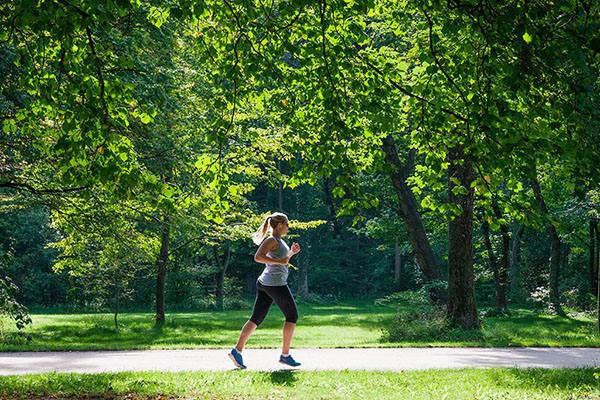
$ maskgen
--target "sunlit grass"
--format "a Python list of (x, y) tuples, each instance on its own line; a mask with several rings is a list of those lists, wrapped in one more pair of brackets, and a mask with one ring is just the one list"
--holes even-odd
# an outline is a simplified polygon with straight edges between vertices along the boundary
[(297, 371), (283, 370), (272, 372), (231, 371), (227, 372), (183, 372), (175, 373), (153, 372), (133, 372), (90, 374), (71, 374), (57, 373), (0, 377), (0, 398), (44, 398), (48, 396), (73, 399), (82, 395), (122, 399), (165, 398), (161, 395), (184, 399), (334, 399), (513, 399), (553, 400), (558, 399), (600, 399), (600, 382), (594, 374), (598, 369), (495, 369), (460, 369), (395, 372), (345, 371)]
[[(510, 317), (492, 317), (482, 320), (482, 331), (468, 332), (455, 330), (443, 340), (421, 337), (415, 341), (381, 342), (382, 329), (393, 321), (396, 309), (390, 306), (376, 306), (370, 301), (354, 301), (331, 305), (314, 305), (300, 304), (299, 309), (300, 317), (293, 341), (293, 347), (392, 347), (415, 346), (579, 346), (600, 347), (600, 341), (593, 319), (584, 317), (569, 318), (547, 315), (539, 315), (530, 310), (524, 309), (513, 310)], [(25, 330), (23, 335), (16, 335), (13, 325), (5, 323), (0, 334), (0, 351), (69, 350), (206, 348), (221, 348), (231, 346), (236, 340), (241, 327), (250, 315), (250, 309), (231, 311), (213, 312), (180, 312), (168, 314), (166, 324), (161, 328), (154, 327), (153, 313), (124, 313), (119, 316), (121, 329), (115, 331), (112, 314), (32, 314), (33, 324)], [(248, 348), (271, 348), (280, 346), (283, 314), (274, 306), (264, 322), (250, 339)]]

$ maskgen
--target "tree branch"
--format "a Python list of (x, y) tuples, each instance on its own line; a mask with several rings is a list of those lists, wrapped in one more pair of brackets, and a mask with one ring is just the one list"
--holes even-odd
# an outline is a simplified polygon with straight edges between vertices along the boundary
[(34, 194), (53, 194), (73, 192), (83, 190), (89, 188), (88, 186), (84, 186), (71, 188), (44, 189), (39, 189), (34, 187), (29, 184), (20, 182), (12, 182), (9, 181), (5, 182), (0, 182), (0, 187), (12, 188), (19, 190), (24, 189)]

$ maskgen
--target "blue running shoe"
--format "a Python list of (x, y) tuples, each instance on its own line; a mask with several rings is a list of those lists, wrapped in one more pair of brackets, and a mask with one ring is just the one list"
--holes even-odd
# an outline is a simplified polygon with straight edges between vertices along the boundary
[(291, 355), (285, 356), (281, 355), (279, 361), (280, 363), (294, 367), (300, 366), (301, 364), (293, 359)]
[(243, 359), (241, 353), (234, 347), (228, 355), (229, 357), (237, 367), (241, 369), (245, 369), (246, 367), (243, 363)]

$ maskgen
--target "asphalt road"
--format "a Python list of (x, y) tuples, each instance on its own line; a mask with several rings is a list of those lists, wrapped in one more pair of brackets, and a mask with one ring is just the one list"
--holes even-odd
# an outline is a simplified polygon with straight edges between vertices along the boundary
[[(292, 356), (302, 364), (297, 370), (370, 370), (395, 371), (438, 368), (489, 367), (511, 367), (526, 368), (531, 367), (554, 368), (566, 367), (570, 368), (600, 366), (600, 348), (346, 348), (324, 349), (298, 348), (291, 351)], [(28, 352), (10, 352), (0, 353), (0, 375), (57, 372), (76, 372), (85, 373), (152, 370), (163, 371), (224, 371), (236, 369), (227, 355), (228, 349), (199, 349), (195, 350), (150, 350), (116, 351)], [(280, 349), (246, 349), (243, 353), (245, 363), (249, 370), (260, 371), (270, 371), (291, 368), (278, 363)]]

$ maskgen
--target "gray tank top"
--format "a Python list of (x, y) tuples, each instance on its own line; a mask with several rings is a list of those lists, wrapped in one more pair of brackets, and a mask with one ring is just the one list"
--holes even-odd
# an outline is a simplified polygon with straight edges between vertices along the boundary
[[(271, 264), (265, 263), (266, 266), (262, 273), (258, 278), (260, 283), (266, 286), (283, 286), (287, 284), (287, 278), (289, 273), (289, 269), (287, 265)], [(280, 246), (276, 250), (268, 252), (267, 255), (272, 258), (281, 259), (287, 255), (289, 251), (288, 245), (280, 238), (273, 236)]]

